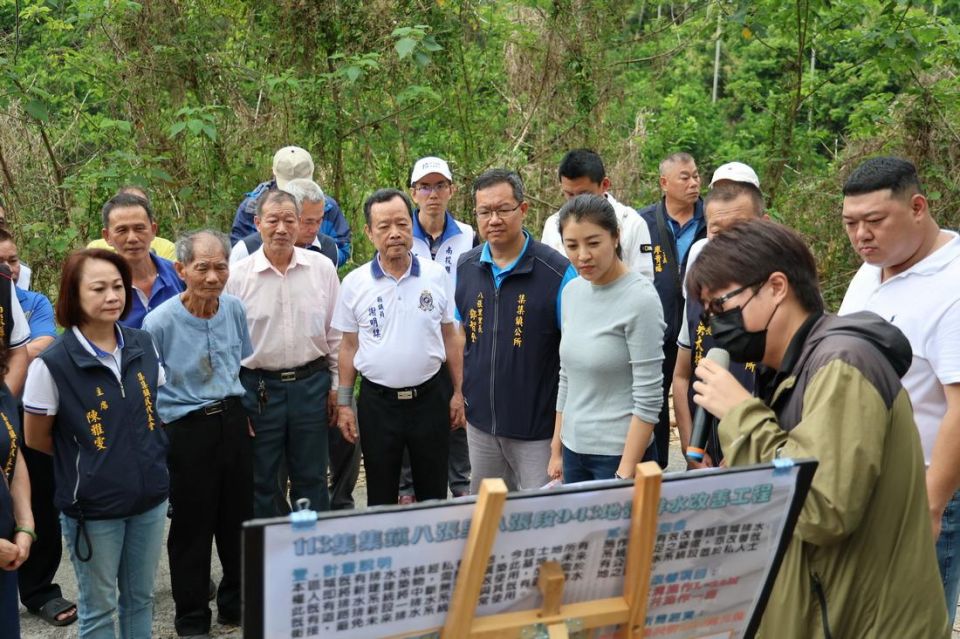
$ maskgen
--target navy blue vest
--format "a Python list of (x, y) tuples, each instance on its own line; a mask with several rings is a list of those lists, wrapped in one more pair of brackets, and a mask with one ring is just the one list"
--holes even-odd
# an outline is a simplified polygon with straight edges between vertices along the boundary
[(112, 371), (85, 350), (72, 330), (67, 330), (40, 356), (49, 369), (59, 393), (59, 406), (53, 431), (54, 445), (55, 506), (70, 517), (89, 519), (112, 519), (140, 514), (160, 504), (169, 494), (169, 478), (166, 462), (168, 441), (155, 409), (159, 363), (151, 338), (145, 331), (122, 327), (121, 384)]
[[(677, 257), (678, 253), (675, 238), (670, 228), (665, 208), (665, 203), (662, 198), (658, 203), (646, 207), (638, 212), (646, 222), (650, 233), (651, 245), (643, 248), (644, 252), (651, 252), (654, 266), (654, 284), (662, 304), (666, 329), (663, 342), (668, 345), (675, 344), (683, 318), (683, 301), (681, 289), (686, 266), (686, 258), (681, 262)], [(694, 242), (706, 236), (706, 227), (702, 217), (694, 237)], [(695, 214), (703, 214), (703, 201), (698, 199), (695, 205)]]
[(541, 440), (553, 437), (559, 374), (559, 353), (560, 331), (556, 311), (557, 296), (570, 262), (554, 250), (531, 238), (525, 252), (497, 290), (489, 264), (481, 263), (482, 244), (463, 254), (458, 265), (455, 300), (465, 333), (463, 393), (467, 403), (467, 419), (471, 425), (493, 435), (524, 440)]
[(18, 456), (22, 439), (17, 401), (11, 394), (4, 383), (0, 380), (0, 467), (7, 481), (0, 481), (0, 538), (10, 540), (13, 535), (15, 524), (12, 496), (9, 487), (12, 483), (16, 465), (19, 461)]
[[(688, 298), (686, 302), (687, 314), (685, 319), (689, 331), (691, 366), (691, 371), (695, 370), (700, 361), (710, 349), (717, 346), (711, 335), (710, 327), (703, 324), (700, 319), (703, 307), (699, 300)], [(756, 364), (731, 362), (729, 369), (736, 379), (753, 395), (756, 384)], [(722, 460), (722, 453), (715, 430), (708, 440), (707, 451), (716, 465)], [(687, 400), (691, 417), (695, 414), (697, 406), (693, 401), (694, 393), (691, 380), (687, 395)]]

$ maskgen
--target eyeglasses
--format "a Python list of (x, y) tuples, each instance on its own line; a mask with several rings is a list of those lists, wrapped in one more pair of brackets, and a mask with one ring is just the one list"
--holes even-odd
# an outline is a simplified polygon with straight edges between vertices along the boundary
[(749, 300), (740, 306), (741, 310), (753, 299), (766, 280), (742, 286), (721, 296), (712, 299), (708, 301), (703, 312), (701, 314), (701, 322), (705, 325), (708, 323), (711, 317), (724, 313), (724, 304), (744, 291), (752, 288), (757, 287), (757, 291), (751, 296)]
[(512, 217), (520, 208), (522, 206), (522, 202), (510, 208), (503, 208), (491, 210), (475, 210), (474, 212), (477, 219), (487, 221), (495, 214), (502, 220)]
[(434, 185), (419, 185), (415, 187), (417, 193), (422, 196), (428, 196), (435, 192), (439, 193), (443, 193), (448, 190), (450, 186), (450, 182), (445, 182)]

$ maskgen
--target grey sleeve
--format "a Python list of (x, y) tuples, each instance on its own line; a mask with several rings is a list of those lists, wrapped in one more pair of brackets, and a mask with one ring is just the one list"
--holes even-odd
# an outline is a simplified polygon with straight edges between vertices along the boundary
[(656, 424), (663, 401), (662, 390), (663, 376), (662, 372), (663, 350), (662, 344), (665, 327), (662, 309), (652, 285), (643, 290), (635, 299), (634, 311), (627, 321), (625, 328), (625, 335), (632, 372), (632, 384), (633, 414), (645, 422)]

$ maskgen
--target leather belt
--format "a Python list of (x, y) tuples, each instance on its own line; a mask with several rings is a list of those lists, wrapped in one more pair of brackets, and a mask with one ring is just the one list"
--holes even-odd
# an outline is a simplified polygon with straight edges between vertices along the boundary
[(419, 385), (410, 387), (396, 388), (389, 387), (375, 383), (365, 378), (362, 379), (361, 385), (381, 395), (392, 399), (401, 400), (410, 400), (415, 399), (438, 382), (440, 371), (436, 374), (426, 381)]
[(308, 363), (290, 370), (245, 369), (265, 379), (269, 379), (278, 380), (282, 382), (290, 382), (304, 379), (321, 370), (325, 370), (328, 368), (326, 356), (322, 356)]
[(223, 413), (236, 406), (240, 405), (240, 401), (238, 397), (232, 396), (205, 405), (202, 407), (190, 412), (186, 417), (193, 418), (216, 415)]

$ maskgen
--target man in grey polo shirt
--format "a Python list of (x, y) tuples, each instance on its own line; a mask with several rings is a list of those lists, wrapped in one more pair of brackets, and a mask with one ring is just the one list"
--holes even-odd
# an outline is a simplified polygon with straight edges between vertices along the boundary
[[(362, 376), (358, 408), (369, 505), (394, 504), (398, 501), (399, 476), (404, 449), (408, 450), (417, 501), (446, 498), (449, 429), (465, 426), (462, 385), (462, 352), (454, 321), (453, 285), (442, 265), (412, 256), (412, 206), (406, 196), (396, 189), (381, 189), (372, 194), (364, 204), (365, 232), (378, 251), (373, 260), (345, 277), (332, 326), (343, 333), (339, 356), (338, 425), (346, 440), (357, 441), (357, 419), (350, 404), (357, 370)], [(445, 360), (454, 389), (449, 402), (440, 382), (440, 368)]]
[(173, 596), (176, 606), (175, 626), (179, 636), (205, 635), (210, 629), (211, 614), (208, 604), (211, 546), (214, 537), (224, 573), (217, 595), (218, 622), (235, 625), (240, 623), (240, 533), (242, 522), (252, 516), (252, 458), (248, 418), (239, 398), (245, 393), (239, 379), (241, 358), (251, 355), (252, 351), (243, 305), (236, 297), (221, 294), (229, 276), (229, 238), (219, 231), (205, 230), (183, 235), (177, 242), (176, 272), (186, 284), (186, 291), (164, 302), (146, 316), (143, 327), (153, 338), (167, 372), (167, 382), (158, 391), (157, 408), (170, 442), (168, 461), (172, 512), (168, 549)]

